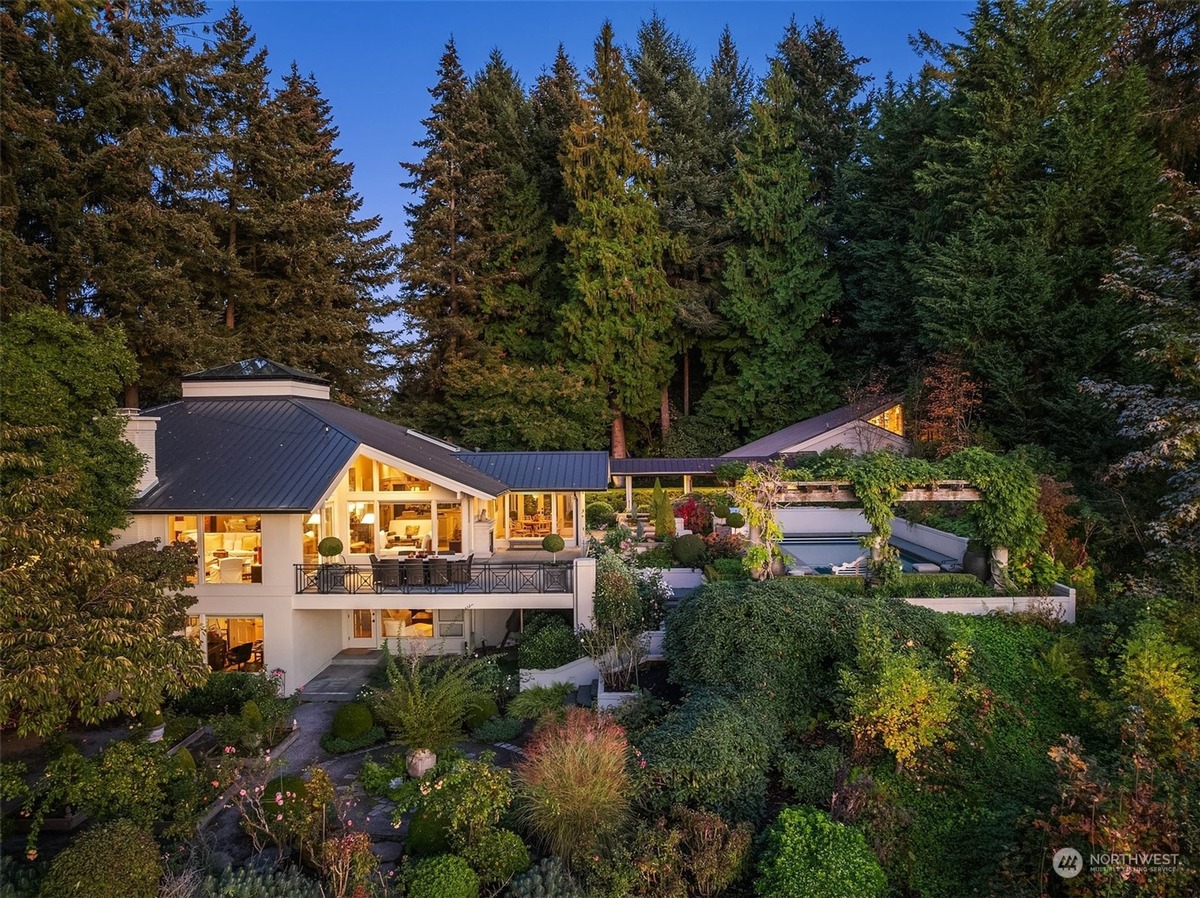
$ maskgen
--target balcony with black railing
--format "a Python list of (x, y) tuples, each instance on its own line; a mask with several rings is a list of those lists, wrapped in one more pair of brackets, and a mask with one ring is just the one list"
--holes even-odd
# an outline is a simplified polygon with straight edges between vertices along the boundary
[(384, 559), (374, 564), (295, 564), (295, 589), (297, 594), (325, 593), (334, 594), (416, 594), (420, 595), (459, 594), (571, 593), (573, 589), (573, 565), (569, 562), (479, 562), (437, 559), (409, 560)]

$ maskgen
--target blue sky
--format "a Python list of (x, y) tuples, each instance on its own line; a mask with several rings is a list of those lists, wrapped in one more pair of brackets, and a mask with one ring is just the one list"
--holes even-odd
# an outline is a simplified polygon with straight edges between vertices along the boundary
[[(398, 243), (406, 233), (400, 161), (419, 158), (413, 142), (422, 136), (421, 119), (427, 116), (437, 63), (447, 39), (453, 34), (467, 73), (479, 71), (492, 48), (499, 48), (527, 86), (552, 62), (559, 41), (583, 73), (590, 63), (593, 41), (604, 19), (612, 19), (618, 40), (625, 46), (635, 43), (638, 26), (657, 9), (671, 28), (694, 47), (699, 65), (706, 66), (727, 23), (743, 58), (760, 74), (792, 15), (803, 26), (819, 16), (839, 31), (851, 55), (869, 57), (862, 71), (880, 81), (889, 70), (901, 79), (918, 71), (921, 63), (907, 40), (920, 29), (947, 41), (965, 28), (973, 3), (942, 0), (891, 2), (654, 2), (357, 2), (353, 0), (243, 0), (239, 5), (262, 45), (268, 47), (271, 70), (277, 78), (295, 61), (303, 72), (312, 73), (332, 105), (344, 160), (355, 164), (355, 187), (364, 200), (363, 215), (380, 215)], [(216, 2), (209, 13), (215, 22), (231, 4)]]

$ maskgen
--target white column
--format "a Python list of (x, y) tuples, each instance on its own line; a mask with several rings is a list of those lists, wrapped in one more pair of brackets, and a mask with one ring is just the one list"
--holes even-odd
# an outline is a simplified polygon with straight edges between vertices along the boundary
[(551, 510), (551, 533), (558, 533), (558, 507), (560, 496), (555, 493), (551, 493)]
[(594, 615), (594, 597), (596, 581), (596, 560), (592, 558), (578, 558), (573, 561), (574, 602), (575, 622), (576, 629), (591, 626), (591, 622)]
[(430, 507), (431, 519), (431, 526), (430, 530), (431, 542), (431, 551), (435, 552), (438, 551), (439, 538), (438, 517), (438, 507), (436, 499), (431, 499)]
[(626, 512), (628, 513), (632, 510), (633, 502), (633, 480), (632, 475), (626, 475), (625, 480), (626, 506)]
[(685, 495), (691, 493), (693, 480), (691, 475), (683, 475), (683, 488)]

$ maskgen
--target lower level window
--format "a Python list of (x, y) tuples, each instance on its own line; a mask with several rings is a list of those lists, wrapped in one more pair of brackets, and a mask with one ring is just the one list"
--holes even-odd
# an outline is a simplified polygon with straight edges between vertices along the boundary
[(429, 638), (434, 636), (433, 621), (433, 610), (398, 609), (381, 611), (381, 616), (384, 638), (412, 638), (416, 637)]
[[(262, 616), (242, 617), (223, 617), (207, 616), (202, 619), (198, 628), (198, 635), (210, 669), (215, 671), (230, 670), (251, 671), (263, 671), (263, 620)], [(187, 632), (192, 632), (190, 625)]]

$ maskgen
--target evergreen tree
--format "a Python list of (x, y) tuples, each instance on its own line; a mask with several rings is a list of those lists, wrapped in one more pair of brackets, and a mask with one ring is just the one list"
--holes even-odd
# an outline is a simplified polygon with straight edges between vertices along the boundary
[(618, 458), (626, 455), (625, 416), (646, 415), (657, 406), (672, 369), (671, 327), (676, 305), (662, 266), (672, 244), (662, 227), (651, 194), (651, 162), (644, 150), (649, 138), (649, 116), (628, 75), (610, 23), (605, 23), (595, 44), (595, 65), (590, 71), (582, 120), (571, 126), (563, 159), (564, 181), (574, 201), (574, 213), (562, 232), (567, 246), (566, 270), (572, 297), (562, 309), (563, 328), (571, 354), (590, 369), (591, 376), (608, 394), (612, 416), (612, 451)]
[(416, 334), (402, 357), (402, 389), (407, 416), (418, 425), (437, 433), (453, 433), (456, 425), (445, 416), (442, 368), (450, 357), (470, 357), (479, 349), (477, 325), (481, 293), (480, 274), (488, 258), (483, 211), (495, 185), (480, 180), (496, 173), (479, 171), (479, 161), (487, 149), (480, 139), (482, 124), (479, 108), (451, 38), (439, 62), (437, 83), (430, 90), (433, 101), (429, 116), (422, 121), (427, 135), (414, 145), (425, 152), (421, 161), (401, 164), (411, 179), (401, 185), (415, 192), (418, 200), (406, 206), (411, 235), (400, 251), (401, 307)]
[(560, 43), (551, 70), (539, 76), (531, 96), (532, 118), (530, 140), (530, 160), (544, 205), (554, 225), (565, 225), (573, 206), (573, 200), (565, 185), (561, 159), (571, 127), (582, 123), (585, 110), (580, 100), (581, 90), (579, 74)]
[(1129, 326), (1129, 313), (1097, 288), (1115, 246), (1143, 234), (1145, 216), (1157, 191), (1158, 164), (1140, 129), (1145, 84), (1136, 73), (1116, 74), (1110, 53), (1121, 23), (1120, 9), (1110, 4), (1062, 4), (1000, 0), (980, 4), (964, 46), (950, 48), (947, 57), (952, 88), (947, 138), (934, 144), (934, 157), (917, 177), (935, 210), (941, 236), (919, 258), (917, 307), (926, 349), (963, 353), (984, 385), (984, 420), (1005, 446), (1034, 441), (1091, 466), (1104, 448), (1097, 440), (1079, 441), (1080, 428), (1107, 432), (1099, 408), (1075, 390), (1080, 378), (1119, 370), (1123, 363), (1119, 334)]
[(941, 119), (938, 94), (926, 80), (912, 81), (900, 87), (889, 78), (882, 92), (873, 98), (871, 123), (863, 129), (858, 159), (846, 169), (844, 181), (846, 202), (842, 204), (839, 226), (848, 238), (837, 247), (834, 257), (847, 298), (838, 336), (838, 354), (847, 370), (881, 368), (898, 374), (918, 360), (920, 329), (914, 306), (915, 284), (914, 263), (928, 236), (929, 198), (917, 188), (916, 175), (930, 157), (928, 139), (935, 135)]
[(728, 252), (723, 313), (738, 329), (736, 396), (740, 422), (756, 437), (824, 410), (832, 396), (828, 377), (829, 358), (821, 345), (821, 320), (840, 295), (837, 282), (826, 261), (818, 231), (816, 207), (807, 200), (813, 191), (808, 164), (787, 121), (795, 104), (794, 89), (780, 62), (774, 61), (760, 97), (752, 106), (750, 134), (739, 157), (738, 180), (730, 210), (743, 236)]
[(330, 106), (311, 76), (301, 77), (294, 64), (282, 87), (269, 101), (265, 116), (271, 140), (247, 167), (257, 194), (258, 213), (252, 225), (253, 241), (253, 291), (266, 301), (243, 306), (236, 330), (241, 356), (265, 356), (327, 377), (341, 400), (355, 405), (379, 397), (391, 340), (374, 329), (397, 305), (381, 292), (395, 280), (396, 252), (389, 233), (379, 233), (380, 217), (359, 217), (364, 202), (352, 187), (353, 165), (341, 160)]

